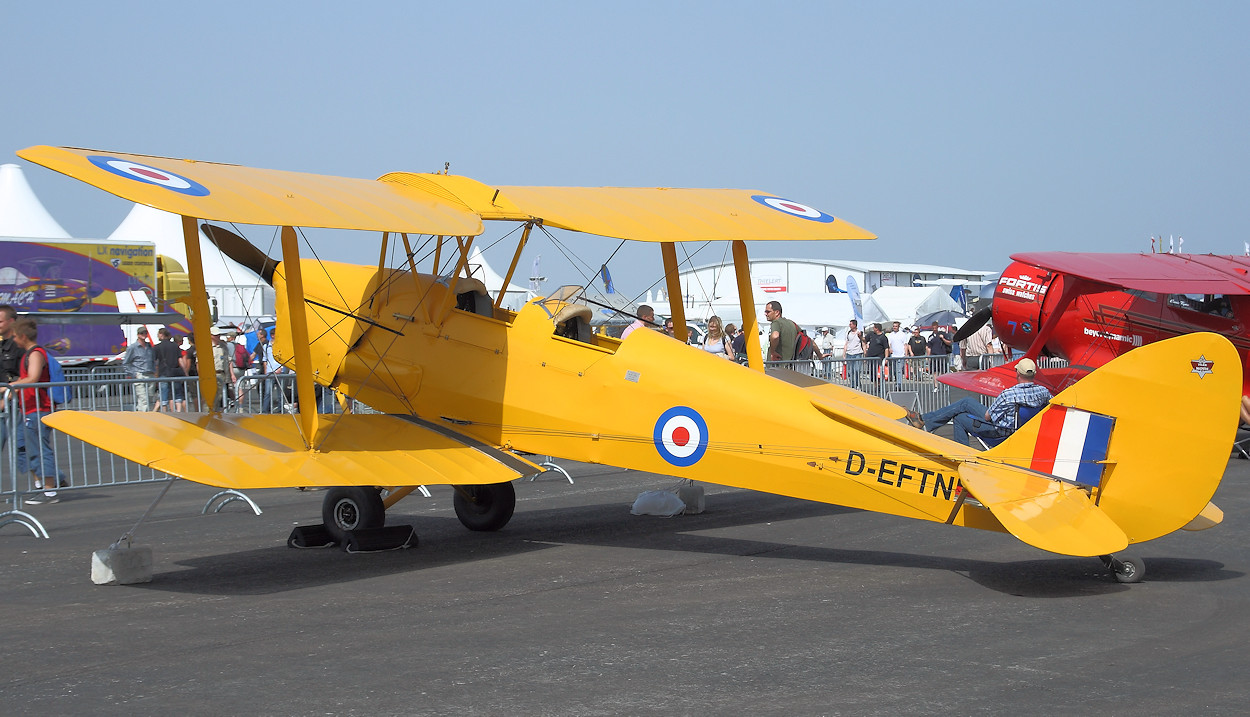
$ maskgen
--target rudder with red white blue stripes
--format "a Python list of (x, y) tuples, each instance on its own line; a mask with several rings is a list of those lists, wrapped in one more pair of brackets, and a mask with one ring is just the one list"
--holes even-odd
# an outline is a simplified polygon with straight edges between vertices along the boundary
[(1030, 465), (1031, 469), (1057, 476), (1087, 486), (1096, 487), (1100, 484), (1107, 455), (1110, 437), (1115, 421), (1112, 417), (1063, 406), (1053, 406), (1043, 413)]

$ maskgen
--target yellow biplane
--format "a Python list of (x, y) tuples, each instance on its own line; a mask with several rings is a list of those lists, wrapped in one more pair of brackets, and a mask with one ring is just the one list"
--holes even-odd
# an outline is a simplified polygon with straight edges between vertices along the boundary
[[(280, 227), (282, 261), (271, 259), (229, 231), (214, 232), (222, 249), (272, 282), (278, 294), (278, 331), (273, 353), (297, 376), (298, 416), (61, 411), (46, 419), (50, 426), (126, 458), (188, 480), (233, 489), (323, 486), (325, 527), (338, 539), (384, 525), (385, 510), (420, 485), (452, 484), (457, 515), (470, 530), (498, 530), (510, 520), (516, 500), (511, 481), (541, 471), (526, 455), (552, 455), (949, 524), (1006, 532), (1039, 549), (1073, 556), (1100, 556), (1120, 581), (1136, 581), (1144, 570), (1139, 559), (1111, 557), (1128, 546), (1173, 532), (1215, 526), (1223, 516), (1210, 501), (1222, 476), (1237, 421), (1242, 370), (1237, 352), (1224, 337), (1207, 333), (1187, 335), (1130, 351), (1056, 397), (1044, 411), (1000, 445), (983, 453), (904, 424), (904, 410), (886, 401), (792, 372), (763, 370), (745, 241), (868, 239), (872, 234), (806, 205), (761, 192), (719, 189), (496, 187), (449, 174), (392, 173), (370, 181), (111, 152), (37, 146), (18, 155), (127, 199), (182, 215), (193, 295), (193, 324), (199, 346), (210, 341), (197, 234), (199, 220)], [(486, 220), (523, 225), (504, 284), (510, 280), (533, 227), (544, 226), (660, 245), (669, 294), (680, 297), (675, 242), (730, 241), (751, 363), (744, 367), (650, 331), (636, 331), (624, 341), (588, 332), (582, 310), (541, 299), (509, 312), (465, 271), (472, 245)], [(364, 266), (300, 259), (297, 226), (381, 232), (379, 262)], [(319, 383), (377, 410), (378, 414), (318, 414), (313, 392)], [(424, 236), (434, 261), (419, 267), (412, 236)], [(403, 242), (403, 265), (386, 267), (387, 247)], [(211, 367), (199, 370), (202, 394), (217, 392)], [(681, 303), (673, 303), (675, 326), (684, 334)]]

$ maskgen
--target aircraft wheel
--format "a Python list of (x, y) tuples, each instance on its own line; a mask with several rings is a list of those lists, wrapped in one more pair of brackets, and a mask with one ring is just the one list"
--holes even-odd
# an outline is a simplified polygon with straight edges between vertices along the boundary
[(328, 490), (323, 501), (322, 515), (324, 525), (336, 541), (342, 544), (348, 531), (367, 528), (383, 527), (385, 520), (385, 509), (379, 492), (376, 488), (368, 487), (354, 486), (352, 487), (335, 487)]
[(1134, 556), (1113, 556), (1111, 560), (1111, 568), (1118, 583), (1136, 583), (1141, 582), (1145, 574), (1145, 567), (1144, 562), (1141, 558)]
[(515, 507), (515, 492), (512, 482), (495, 484), (455, 486), (454, 508), (458, 518), (466, 528), (476, 531), (496, 531), (505, 526), (512, 517)]

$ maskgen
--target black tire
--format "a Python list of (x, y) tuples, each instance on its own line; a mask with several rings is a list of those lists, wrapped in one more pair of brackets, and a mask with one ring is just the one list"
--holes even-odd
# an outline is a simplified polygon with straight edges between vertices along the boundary
[(324, 525), (338, 544), (343, 544), (347, 531), (382, 527), (385, 522), (385, 509), (379, 492), (376, 488), (356, 486), (352, 487), (335, 487), (328, 490), (323, 501), (322, 515)]
[(1118, 556), (1113, 559), (1112, 568), (1116, 582), (1128, 584), (1141, 582), (1145, 574), (1145, 565), (1141, 558), (1134, 556)]
[(502, 528), (510, 521), (515, 509), (515, 492), (512, 482), (495, 484), (455, 486), (454, 506), (457, 517), (466, 528), (476, 531), (496, 531)]

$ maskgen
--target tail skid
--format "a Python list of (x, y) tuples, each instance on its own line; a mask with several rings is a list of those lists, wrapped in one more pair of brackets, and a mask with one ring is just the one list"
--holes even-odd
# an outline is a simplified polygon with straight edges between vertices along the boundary
[[(1193, 529), (1198, 516), (1207, 528), (1221, 517), (1217, 508), (1208, 505), (1222, 477), (1236, 429), (1243, 371), (1238, 353), (1226, 338), (1212, 333), (1196, 333), (1150, 344), (1118, 357), (1057, 396), (1044, 411), (995, 448), (959, 469), (962, 482), (1016, 537), (1042, 549), (1071, 555), (1102, 555), (1185, 528)], [(1099, 435), (1104, 435), (1105, 457), (1098, 455)]]

